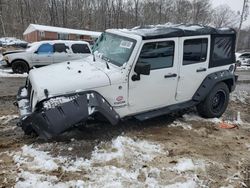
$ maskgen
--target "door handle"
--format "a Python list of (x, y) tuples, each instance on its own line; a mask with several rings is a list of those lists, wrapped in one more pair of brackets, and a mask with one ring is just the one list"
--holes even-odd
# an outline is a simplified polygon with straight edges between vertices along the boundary
[(173, 73), (175, 74), (169, 74), (164, 76), (164, 78), (170, 78), (177, 77), (177, 74)]
[(208, 69), (204, 68), (199, 68), (201, 69), (197, 69), (196, 72), (204, 72)]

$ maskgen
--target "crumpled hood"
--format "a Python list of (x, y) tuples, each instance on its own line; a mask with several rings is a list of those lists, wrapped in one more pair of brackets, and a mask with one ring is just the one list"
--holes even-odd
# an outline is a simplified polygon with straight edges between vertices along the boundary
[(44, 90), (47, 89), (49, 94), (49, 97), (61, 95), (69, 93), (73, 93), (92, 89), (105, 86), (110, 85), (110, 80), (106, 73), (101, 69), (96, 66), (91, 62), (90, 58), (83, 59), (67, 62), (52, 65), (36, 69), (31, 70), (29, 75), (29, 79), (35, 92), (35, 94), (39, 101), (45, 98)]
[(14, 54), (14, 53), (18, 53), (27, 52), (24, 50), (15, 50), (13, 51), (8, 51), (3, 53), (3, 55)]

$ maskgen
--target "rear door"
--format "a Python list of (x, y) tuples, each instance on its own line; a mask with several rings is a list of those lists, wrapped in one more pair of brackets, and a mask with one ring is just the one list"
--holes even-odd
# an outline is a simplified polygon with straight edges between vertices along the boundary
[(203, 36), (197, 37), (184, 37), (180, 39), (180, 58), (179, 75), (178, 88), (177, 86), (176, 98), (177, 102), (183, 102), (191, 100), (194, 94), (199, 87), (200, 85), (207, 75), (209, 65), (210, 45), (210, 36)]
[(69, 58), (73, 60), (76, 59), (80, 59), (88, 56), (91, 55), (91, 51), (88, 45), (87, 44), (79, 43), (74, 43), (71, 45), (71, 49), (72, 53)]
[(34, 52), (32, 56), (32, 60), (33, 66), (42, 66), (52, 64), (54, 60), (53, 57), (53, 45), (52, 45), (48, 43), (43, 43), (45, 44), (41, 44), (35, 52)]
[(70, 60), (68, 56), (70, 54), (70, 50), (69, 46), (64, 43), (55, 43), (54, 46), (54, 63), (58, 63)]

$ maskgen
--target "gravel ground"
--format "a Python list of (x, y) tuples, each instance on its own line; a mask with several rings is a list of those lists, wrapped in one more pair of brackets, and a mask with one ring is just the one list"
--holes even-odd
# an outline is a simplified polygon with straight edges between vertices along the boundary
[[(102, 123), (74, 129), (49, 142), (45, 142), (33, 137), (25, 136), (21, 130), (15, 126), (18, 118), (16, 109), (13, 105), (17, 88), (25, 82), (24, 78), (0, 78), (1, 85), (0, 92), (0, 187), (110, 187), (223, 187), (250, 187), (250, 181), (250, 106), (250, 84), (242, 83), (237, 86), (236, 91), (232, 94), (229, 106), (222, 118), (205, 120), (197, 116), (195, 110), (191, 109), (184, 115), (171, 114), (143, 122), (132, 119), (121, 122), (117, 127)], [(239, 126), (233, 129), (223, 129), (219, 127), (222, 120)]]

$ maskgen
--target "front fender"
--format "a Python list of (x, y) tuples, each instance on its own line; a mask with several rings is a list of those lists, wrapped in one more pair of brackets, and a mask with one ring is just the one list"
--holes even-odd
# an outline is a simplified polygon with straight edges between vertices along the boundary
[[(25, 129), (25, 127), (30, 126), (35, 130), (35, 132), (39, 134), (41, 138), (48, 139), (61, 133), (67, 130), (76, 124), (82, 122), (86, 121), (94, 112), (99, 112), (105, 117), (113, 124), (118, 124), (120, 117), (104, 98), (98, 93), (93, 91), (94, 92), (87, 92), (79, 94), (72, 100), (56, 106), (52, 108), (48, 109), (42, 109), (22, 118), (19, 124), (21, 126)], [(19, 106), (20, 110), (26, 107)]]

